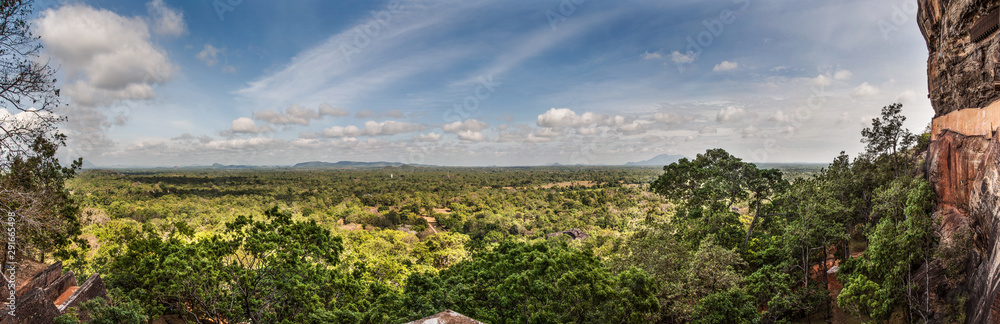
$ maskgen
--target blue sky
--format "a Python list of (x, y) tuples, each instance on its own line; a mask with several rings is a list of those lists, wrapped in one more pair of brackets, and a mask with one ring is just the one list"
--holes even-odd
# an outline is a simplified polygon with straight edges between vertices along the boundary
[(535, 1), (261, 1), (257, 0), (149, 1), (38, 1), (34, 26), (52, 63), (58, 66), (66, 107), (57, 112), (70, 119), (62, 128), (70, 137), (66, 157), (81, 156), (97, 165), (171, 166), (219, 163), (228, 164), (284, 165), (307, 161), (385, 161), (445, 165), (618, 164), (670, 153), (691, 156), (719, 146), (751, 162), (828, 162), (842, 150), (853, 154), (861, 149), (860, 129), (886, 105), (902, 101), (910, 130), (921, 132), (932, 116), (926, 85), (926, 48), (915, 23), (915, 5), (907, 1), (613, 1), (591, 0)]

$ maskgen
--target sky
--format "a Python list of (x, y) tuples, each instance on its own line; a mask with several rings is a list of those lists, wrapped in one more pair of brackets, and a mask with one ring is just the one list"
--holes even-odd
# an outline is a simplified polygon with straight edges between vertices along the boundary
[(36, 0), (32, 27), (44, 47), (43, 58), (57, 69), (63, 104), (55, 113), (69, 118), (60, 128), (69, 138), (62, 157), (81, 157), (98, 166), (177, 166), (214, 164), (287, 165), (309, 161), (378, 161), (457, 166), (572, 164), (621, 164), (670, 153), (692, 157), (710, 148), (722, 148), (750, 162), (829, 162), (843, 150), (852, 155), (863, 149), (859, 132), (887, 105), (901, 101), (910, 131), (922, 132), (933, 114), (927, 95), (926, 68), (927, 50), (915, 22), (916, 6), (914, 0), (772, 1), (744, 0), (503, 0), (457, 1), (427, 0), (357, 1), (164, 0), (142, 1), (81, 0), (75, 1)]

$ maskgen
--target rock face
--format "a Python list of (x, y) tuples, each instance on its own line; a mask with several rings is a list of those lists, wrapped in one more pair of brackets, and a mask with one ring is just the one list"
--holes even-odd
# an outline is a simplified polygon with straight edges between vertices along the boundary
[(935, 289), (934, 297), (942, 303), (954, 302), (948, 297), (960, 292), (969, 298), (965, 305), (968, 323), (1000, 323), (1000, 236), (1000, 140), (997, 135), (1000, 119), (1000, 91), (994, 90), (994, 78), (1000, 66), (1000, 1), (974, 0), (918, 0), (917, 22), (926, 41), (929, 54), (927, 70), (929, 94), (935, 113), (932, 129), (932, 140), (927, 159), (928, 178), (933, 184), (938, 201), (937, 208), (942, 242), (947, 242), (957, 230), (967, 228), (972, 234), (972, 249), (968, 253), (964, 284), (938, 290), (947, 279), (939, 263), (921, 271), (936, 277), (931, 284)]
[[(61, 262), (57, 262), (43, 270), (26, 282), (16, 293), (14, 315), (10, 316), (10, 304), (5, 304), (0, 310), (0, 324), (29, 323), (52, 323), (53, 319), (65, 312), (68, 308), (78, 306), (83, 302), (100, 297), (106, 297), (106, 289), (99, 274), (94, 274), (82, 285), (78, 286), (74, 274), (70, 271), (63, 273)], [(88, 315), (82, 312), (77, 315), (83, 320), (89, 319)]]
[(577, 228), (572, 229), (560, 232), (551, 233), (546, 236), (549, 237), (555, 237), (564, 234), (570, 236), (572, 239), (581, 240), (588, 238), (590, 236), (582, 230)]
[(993, 90), (994, 69), (998, 66), (997, 48), (998, 44), (995, 32), (990, 33), (981, 39), (974, 39), (973, 30), (977, 23), (990, 25), (985, 19), (998, 5), (997, 1), (981, 0), (916, 0), (919, 6), (917, 18), (918, 24), (926, 40), (929, 53), (928, 66), (928, 85), (932, 104), (935, 110), (935, 117), (966, 108), (976, 108), (983, 107), (1000, 98), (1000, 93)]
[(483, 323), (474, 319), (465, 316), (451, 310), (447, 310), (425, 318), (407, 323), (405, 324), (483, 324)]

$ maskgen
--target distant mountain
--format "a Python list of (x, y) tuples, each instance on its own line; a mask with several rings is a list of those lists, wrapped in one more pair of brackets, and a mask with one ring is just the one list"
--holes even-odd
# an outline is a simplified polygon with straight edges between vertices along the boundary
[(83, 160), (82, 163), (82, 169), (94, 169), (99, 168), (88, 160)]
[(406, 165), (404, 163), (380, 161), (374, 162), (341, 161), (334, 163), (313, 161), (311, 162), (306, 162), (295, 164), (293, 168), (321, 169), (334, 168), (375, 168), (392, 166), (395, 167)]
[(636, 162), (630, 162), (625, 164), (625, 166), (665, 166), (676, 162), (685, 157), (680, 155), (674, 155), (662, 154), (648, 160)]
[(219, 163), (214, 163), (211, 167), (211, 168), (222, 169), (251, 169), (262, 168), (266, 168), (268, 167), (261, 166), (239, 165), (223, 165)]

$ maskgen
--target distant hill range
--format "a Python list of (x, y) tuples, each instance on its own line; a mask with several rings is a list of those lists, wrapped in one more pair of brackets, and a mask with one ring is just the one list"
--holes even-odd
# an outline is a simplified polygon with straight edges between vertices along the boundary
[(305, 162), (296, 164), (291, 168), (310, 169), (329, 169), (352, 168), (367, 168), (392, 167), (399, 167), (407, 164), (396, 162), (388, 162), (384, 161), (370, 162), (340, 161), (335, 163), (325, 162), (314, 161), (310, 162)]
[(680, 159), (685, 158), (685, 156), (677, 155), (662, 154), (648, 160), (636, 162), (629, 162), (624, 165), (627, 166), (665, 166), (679, 161)]
[(94, 169), (99, 168), (88, 160), (83, 160), (82, 163), (82, 169)]

